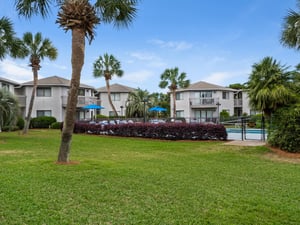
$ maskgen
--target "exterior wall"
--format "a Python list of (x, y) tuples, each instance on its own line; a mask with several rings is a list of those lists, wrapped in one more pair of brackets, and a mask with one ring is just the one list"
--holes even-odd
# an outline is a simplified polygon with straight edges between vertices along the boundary
[(5, 89), (10, 92), (14, 94), (14, 85), (10, 83), (3, 81), (0, 80), (0, 89)]
[[(219, 114), (222, 110), (226, 110), (230, 116), (233, 116), (235, 112), (235, 95), (236, 91), (232, 91), (224, 88), (224, 90), (202, 90), (196, 91), (198, 90), (188, 91), (190, 90), (185, 91), (185, 90), (181, 91), (182, 99), (176, 101), (176, 111), (183, 111), (182, 117), (185, 117), (187, 121), (211, 121), (215, 122), (219, 120)], [(248, 97), (246, 92), (243, 92), (243, 97), (240, 102), (241, 102), (241, 106), (243, 111), (250, 115), (250, 110)], [(203, 98), (205, 97), (200, 98), (198, 93), (201, 91), (212, 91), (212, 96), (209, 98)], [(173, 112), (173, 99), (171, 94), (170, 108), (171, 106), (171, 117), (174, 117)], [(226, 97), (223, 98), (223, 92), (228, 93)], [(201, 104), (207, 100), (209, 104)], [(205, 115), (203, 119), (203, 114)]]
[[(117, 111), (119, 116), (123, 116), (125, 115), (126, 107), (126, 102), (128, 97), (128, 93), (120, 93), (120, 100), (118, 101), (114, 101), (113, 99), (113, 104), (115, 107), (116, 111)], [(114, 111), (113, 110), (109, 103), (108, 98), (108, 94), (106, 93), (100, 93), (99, 98), (100, 96), (101, 106), (105, 107), (103, 108), (105, 109), (101, 109), (100, 114), (107, 116), (109, 116), (110, 112)], [(123, 106), (123, 109), (120, 107)]]

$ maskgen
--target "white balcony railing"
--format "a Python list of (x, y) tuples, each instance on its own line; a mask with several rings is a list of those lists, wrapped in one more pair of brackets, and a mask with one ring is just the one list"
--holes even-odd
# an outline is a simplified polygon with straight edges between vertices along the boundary
[(26, 105), (26, 96), (18, 95), (16, 95), (17, 101), (18, 99), (19, 107), (25, 107)]
[(243, 103), (242, 99), (234, 99), (234, 107), (242, 107)]
[(218, 104), (219, 100), (218, 98), (190, 98), (190, 105), (192, 108), (201, 107), (217, 107), (217, 102)]
[[(101, 105), (100, 104), (100, 100), (96, 98), (98, 97), (86, 96), (78, 96), (77, 108), (78, 107), (82, 107), (86, 105), (93, 104)], [(66, 106), (67, 104), (67, 100), (68, 96), (62, 96), (62, 106)]]

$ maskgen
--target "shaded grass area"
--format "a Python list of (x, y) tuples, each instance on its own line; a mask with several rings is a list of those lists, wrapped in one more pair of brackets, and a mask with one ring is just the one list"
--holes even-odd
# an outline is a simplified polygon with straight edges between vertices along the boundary
[(22, 136), (17, 133), (0, 133), (0, 224), (299, 224), (300, 218), (300, 165), (276, 162), (271, 161), (262, 156), (268, 151), (265, 147), (251, 147), (227, 146), (220, 142), (180, 142), (124, 138), (101, 136), (73, 135), (71, 159), (81, 163), (74, 165), (56, 165), (56, 161), (60, 139), (60, 132), (55, 130), (31, 130), (28, 135)]

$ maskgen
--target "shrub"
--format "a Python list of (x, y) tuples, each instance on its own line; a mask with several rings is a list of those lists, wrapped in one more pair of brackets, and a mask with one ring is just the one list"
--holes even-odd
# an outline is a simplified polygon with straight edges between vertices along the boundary
[(61, 129), (62, 125), (62, 123), (60, 122), (55, 122), (51, 124), (50, 127), (52, 129)]
[(271, 146), (278, 147), (283, 150), (290, 152), (300, 152), (300, 106), (293, 107), (283, 108), (276, 111), (272, 118), (272, 126), (269, 133), (270, 133), (268, 137), (268, 141)]
[(21, 128), (21, 131), (24, 127), (25, 122), (23, 118), (22, 117), (18, 117), (18, 119), (16, 125), (17, 126), (18, 126), (20, 130)]
[(106, 116), (101, 114), (97, 114), (96, 117), (96, 119), (105, 119), (109, 117)]
[(52, 123), (56, 122), (56, 118), (55, 117), (47, 116), (42, 116), (40, 117), (32, 118), (30, 122), (31, 129), (32, 128), (49, 128)]
[(227, 133), (225, 128), (223, 125), (213, 124), (200, 124), (178, 123), (166, 123), (160, 124), (140, 123), (128, 124), (108, 125), (94, 124), (80, 123), (76, 123), (74, 129), (74, 133), (80, 133), (103, 134), (127, 137), (139, 137), (160, 139), (175, 140), (227, 140)]
[(10, 126), (4, 126), (2, 129), (2, 131), (6, 132), (9, 131), (16, 131), (20, 129), (18, 126), (12, 126), (14, 125)]

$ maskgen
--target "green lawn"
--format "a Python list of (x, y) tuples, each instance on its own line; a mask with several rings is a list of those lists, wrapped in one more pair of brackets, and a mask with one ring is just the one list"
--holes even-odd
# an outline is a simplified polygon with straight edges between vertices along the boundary
[(150, 140), (87, 135), (73, 135), (71, 160), (81, 162), (75, 165), (55, 165), (60, 139), (60, 130), (31, 130), (25, 137), (15, 132), (0, 134), (0, 224), (26, 224), (30, 225), (55, 224), (106, 224), (245, 224), (300, 224), (300, 164), (295, 164), (272, 161), (265, 156), (269, 149), (263, 147), (250, 147), (228, 146), (220, 142), (185, 142)]

